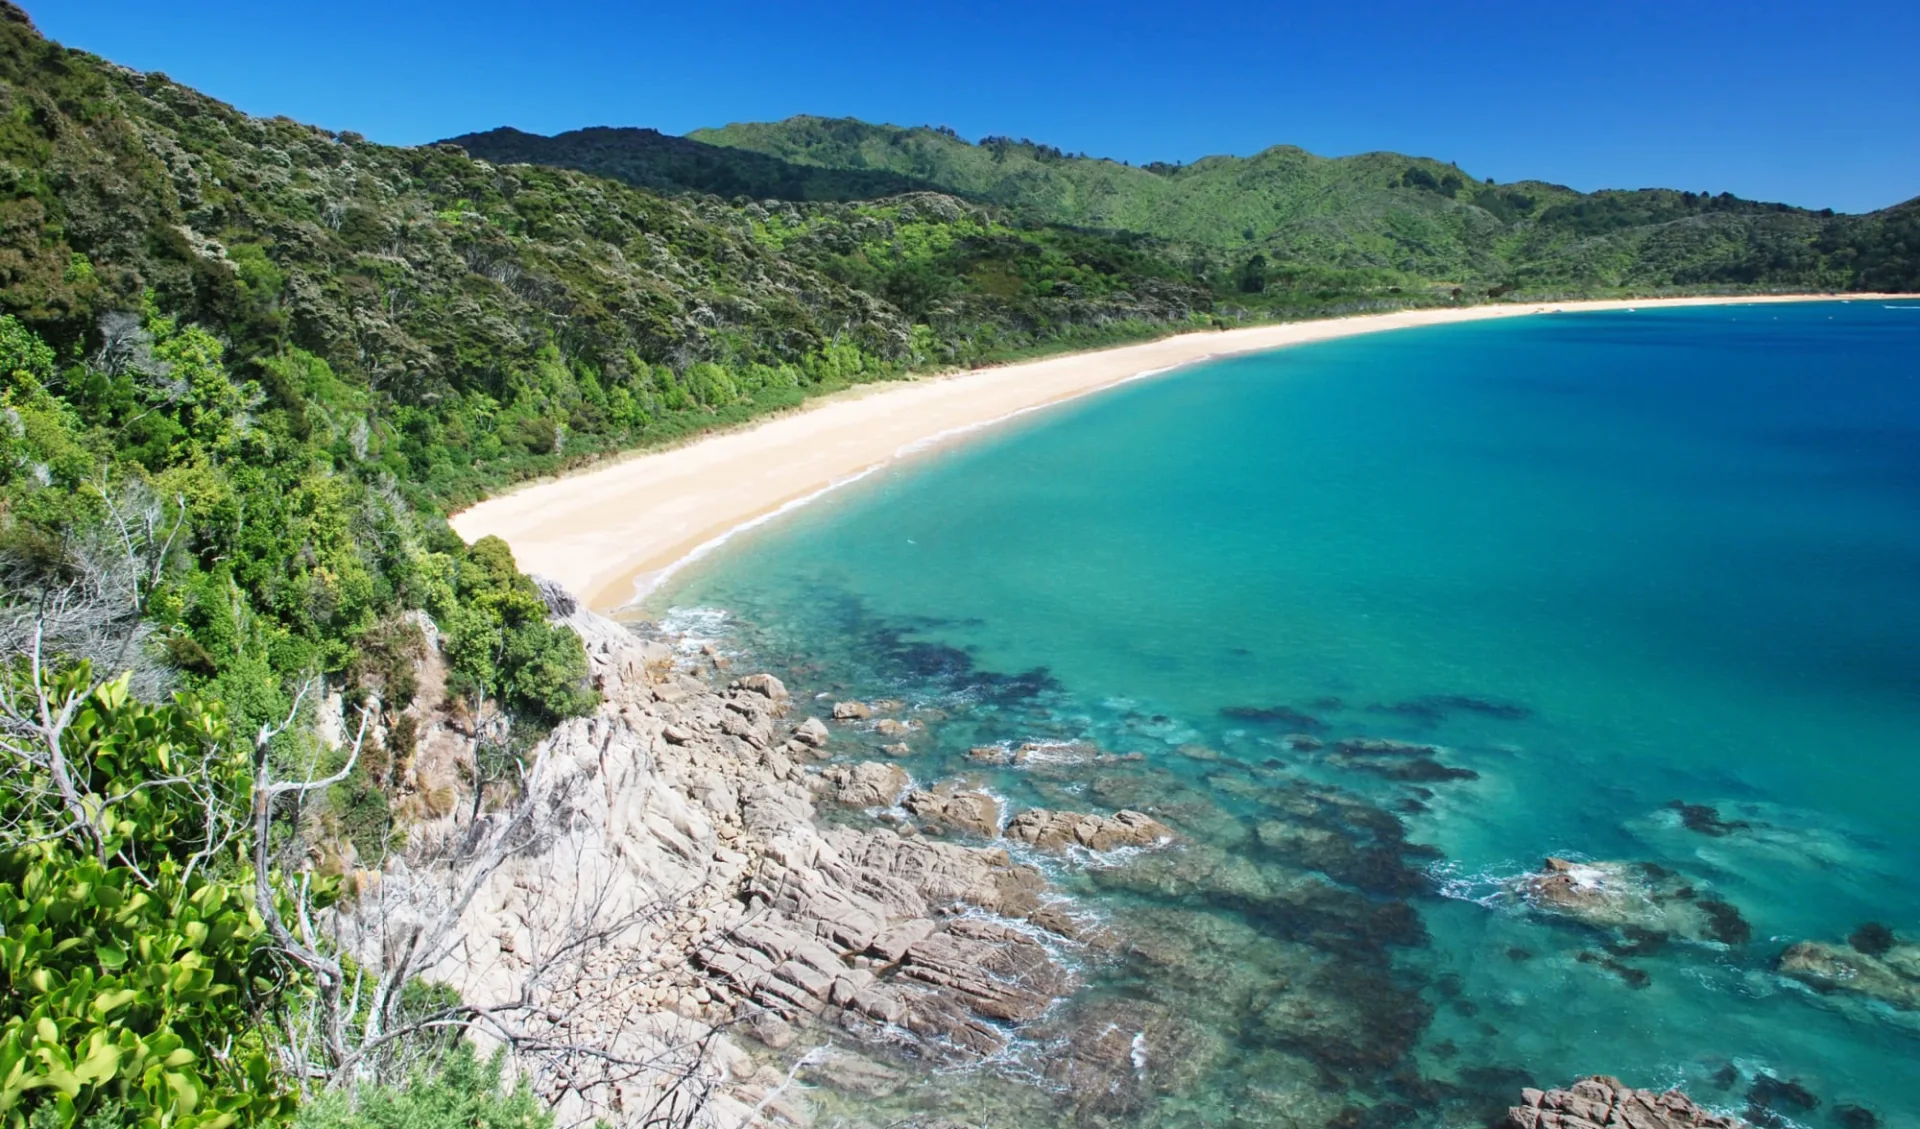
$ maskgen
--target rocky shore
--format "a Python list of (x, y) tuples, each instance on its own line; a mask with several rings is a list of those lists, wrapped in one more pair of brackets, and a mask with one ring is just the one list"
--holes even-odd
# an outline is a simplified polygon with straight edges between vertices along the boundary
[[(1172, 842), (1173, 830), (1140, 812), (1002, 811), (997, 799), (950, 785), (916, 789), (904, 769), (880, 761), (817, 767), (833, 748), (834, 733), (820, 718), (797, 715), (785, 686), (768, 674), (716, 680), (693, 677), (673, 653), (581, 608), (563, 590), (544, 588), (552, 613), (583, 636), (603, 706), (554, 730), (534, 753), (544, 767), (540, 842), (498, 867), (459, 917), (457, 942), (436, 972), (471, 1003), (498, 1008), (537, 996), (531, 1014), (548, 1017), (548, 1038), (601, 1047), (623, 1064), (662, 1061), (677, 1044), (702, 1048), (700, 1089), (713, 1124), (745, 1124), (772, 1113), (803, 1123), (782, 1097), (792, 1078), (772, 1053), (835, 1038), (930, 1062), (962, 1065), (992, 1058), (1081, 984), (1083, 959), (1113, 942), (1105, 927), (1068, 907), (1036, 867), (1015, 860), (1008, 847), (1047, 852)], [(635, 1069), (545, 1082), (563, 1117), (608, 1117), (650, 1107), (662, 1087), (687, 1084), (686, 1074)], [(546, 953), (563, 936), (591, 937), (593, 952), (566, 984), (554, 980)], [(889, 823), (839, 827), (820, 819), (816, 805), (891, 809)], [(1107, 1057), (1110, 1022), (1093, 1031), (1068, 1033), (1067, 1063)], [(421, 739), (441, 761), (459, 758), (460, 732), (437, 723)], [(379, 878), (384, 903), (426, 884), (400, 866)], [(419, 830), (422, 838), (457, 832), (460, 816), (453, 813)]]

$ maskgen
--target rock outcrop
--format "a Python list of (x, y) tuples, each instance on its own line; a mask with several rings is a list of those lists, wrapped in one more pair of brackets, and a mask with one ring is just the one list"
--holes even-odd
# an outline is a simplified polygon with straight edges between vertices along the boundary
[(1617, 1079), (1598, 1075), (1581, 1079), (1568, 1088), (1548, 1091), (1523, 1090), (1521, 1105), (1510, 1108), (1503, 1123), (1506, 1129), (1749, 1129), (1739, 1118), (1708, 1112), (1679, 1091), (1659, 1092), (1629, 1088)]
[(811, 782), (823, 800), (854, 808), (891, 807), (899, 801), (912, 783), (908, 774), (896, 765), (883, 762), (863, 762), (858, 764), (830, 766)]
[(1823, 993), (1842, 993), (1880, 1001), (1902, 1012), (1920, 1011), (1920, 945), (1892, 944), (1877, 953), (1818, 942), (1801, 942), (1786, 949), (1778, 960), (1778, 971)]
[(1539, 871), (1521, 877), (1513, 885), (1514, 892), (1536, 910), (1578, 921), (1598, 929), (1621, 932), (1647, 939), (1678, 939), (1743, 945), (1750, 937), (1752, 929), (1732, 904), (1702, 893), (1697, 884), (1654, 864), (1605, 861), (1586, 863), (1549, 857)]
[(1002, 806), (998, 799), (983, 791), (964, 789), (944, 784), (931, 790), (919, 790), (909, 793), (902, 801), (902, 806), (907, 812), (930, 828), (984, 838), (992, 838), (999, 834)]
[[(592, 678), (606, 699), (592, 715), (561, 724), (537, 749), (528, 811), (537, 817), (518, 846), (463, 894), (433, 869), (431, 846), (476, 834), (465, 808), (418, 827), (414, 867), (391, 866), (356, 908), (358, 945), (370, 961), (403, 930), (437, 918), (456, 920), (434, 975), (479, 1006), (520, 1008), (527, 1024), (557, 1041), (602, 1048), (610, 1060), (651, 1061), (665, 1047), (697, 1044), (703, 1031), (728, 1023), (773, 1047), (790, 1045), (810, 1026), (827, 1027), (928, 1060), (967, 1063), (994, 1056), (1080, 983), (1066, 956), (1084, 945), (1083, 924), (1048, 895), (1044, 876), (998, 847), (930, 839), (908, 827), (824, 826), (815, 819), (815, 799), (861, 808), (890, 807), (906, 796), (912, 817), (990, 840), (999, 834), (1000, 807), (986, 794), (948, 787), (912, 792), (906, 772), (884, 761), (810, 769), (831, 734), (816, 717), (791, 721), (792, 695), (773, 676), (749, 673), (721, 689), (674, 668), (672, 652), (588, 612), (549, 586), (549, 608), (585, 640)], [(657, 1080), (643, 1071), (610, 1071), (604, 1081), (569, 1079), (561, 1112), (570, 1121), (642, 1108)], [(705, 1040), (735, 1117), (786, 1083), (772, 1066), (757, 1066), (726, 1037)], [(1075, 817), (1038, 812), (1025, 826), (1056, 828), (1075, 842), (1133, 841), (1166, 830), (1144, 817)]]
[(1123, 810), (1110, 817), (1093, 814), (1033, 809), (1021, 812), (1010, 819), (1004, 833), (1006, 837), (1045, 851), (1057, 851), (1076, 846), (1095, 851), (1106, 851), (1121, 847), (1158, 845), (1173, 839), (1172, 829), (1139, 811)]

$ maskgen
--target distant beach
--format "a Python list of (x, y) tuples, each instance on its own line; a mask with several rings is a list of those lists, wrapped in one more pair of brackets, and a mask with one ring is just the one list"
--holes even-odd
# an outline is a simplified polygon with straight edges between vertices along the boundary
[(1375, 332), (1545, 313), (1834, 300), (1884, 300), (1889, 294), (1836, 294), (1581, 301), (1422, 310), (1183, 334), (1150, 342), (912, 380), (859, 386), (740, 430), (718, 433), (677, 448), (641, 453), (560, 478), (534, 482), (469, 507), (451, 518), (456, 532), (470, 540), (493, 534), (509, 543), (522, 570), (555, 579), (602, 611), (629, 604), (683, 562), (704, 552), (734, 532), (906, 456), (934, 448), (1007, 419), (1112, 386), (1205, 360)]

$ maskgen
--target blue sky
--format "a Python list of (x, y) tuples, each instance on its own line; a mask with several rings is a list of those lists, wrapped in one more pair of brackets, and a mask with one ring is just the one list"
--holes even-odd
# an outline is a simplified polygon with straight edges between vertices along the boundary
[(47, 35), (143, 70), (159, 70), (258, 115), (280, 114), (405, 145), (505, 124), (543, 133), (587, 125), (647, 125), (677, 134), (705, 125), (809, 113), (953, 127), (968, 138), (1003, 133), (1136, 163), (1255, 151), (1282, 142), (1330, 156), (1383, 148), (1455, 161), (1476, 177), (1547, 179), (1580, 188), (1666, 186), (1862, 212), (1920, 194), (1920, 2), (1616, 0), (1591, 5), (1330, 0), (1318, 4), (950, 0), (822, 4), (464, 0), (341, 0), (323, 5), (201, 0), (26, 0)]

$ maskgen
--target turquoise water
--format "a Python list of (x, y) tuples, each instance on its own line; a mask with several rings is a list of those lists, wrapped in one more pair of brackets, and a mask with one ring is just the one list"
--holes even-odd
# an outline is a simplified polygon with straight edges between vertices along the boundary
[[(1779, 950), (1802, 938), (1838, 942), (1865, 920), (1920, 939), (1920, 311), (1870, 302), (1541, 316), (1377, 335), (1209, 364), (1050, 410), (967, 446), (905, 462), (739, 538), (653, 596), (650, 609), (712, 632), (811, 694), (904, 698), (934, 719), (908, 765), (919, 780), (981, 771), (961, 755), (981, 742), (1076, 738), (1145, 757), (1135, 769), (1000, 771), (988, 782), (1018, 802), (1099, 808), (1156, 803), (1195, 842), (1281, 873), (1324, 876), (1325, 905), (1149, 887), (1119, 867), (1058, 875), (1089, 904), (1150, 935), (1191, 946), (1190, 960), (1138, 957), (1094, 973), (1094, 990), (1183, 1014), (1197, 1029), (1184, 1075), (1120, 1109), (1036, 1098), (1014, 1118), (1128, 1124), (1476, 1124), (1519, 1088), (1602, 1071), (1641, 1085), (1683, 1084), (1703, 1102), (1738, 1111), (1758, 1076), (1798, 1080), (1821, 1104), (1776, 1106), (1777, 1124), (1846, 1125), (1839, 1107), (1872, 1109), (1881, 1125), (1920, 1126), (1920, 1016), (1804, 990), (1771, 971)], [(1753, 928), (1746, 944), (1675, 942), (1648, 953), (1528, 910), (1501, 890), (1548, 855), (1660, 863), (1737, 907)], [(1312, 717), (1328, 739), (1361, 735), (1431, 742), (1476, 779), (1400, 782), (1280, 739), (1308, 723), (1247, 716), (1280, 706)], [(1308, 796), (1339, 805), (1340, 857), (1275, 847), (1256, 828)], [(1714, 837), (1682, 827), (1671, 801), (1711, 805), (1748, 828)], [(1271, 1003), (1288, 991), (1318, 991), (1311, 1021)], [(1592, 958), (1599, 952), (1645, 976), (1639, 987)]]

